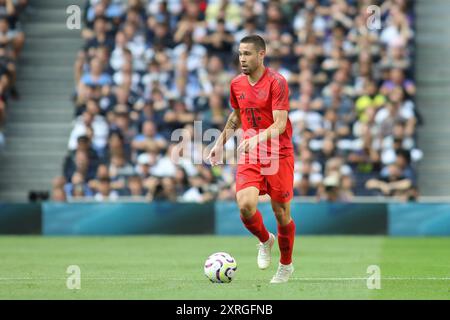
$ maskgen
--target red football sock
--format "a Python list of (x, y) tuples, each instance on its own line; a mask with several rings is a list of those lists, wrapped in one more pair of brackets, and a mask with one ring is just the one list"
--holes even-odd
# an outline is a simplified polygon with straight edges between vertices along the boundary
[(257, 209), (255, 213), (251, 217), (247, 219), (245, 218), (241, 215), (241, 219), (247, 229), (254, 235), (258, 238), (260, 242), (266, 242), (269, 238), (269, 234), (267, 230), (264, 225), (263, 221), (262, 216), (258, 209)]
[(292, 261), (292, 256), (295, 234), (295, 224), (292, 219), (291, 222), (284, 226), (278, 225), (278, 243), (281, 255), (280, 259), (280, 263), (286, 265), (290, 264)]

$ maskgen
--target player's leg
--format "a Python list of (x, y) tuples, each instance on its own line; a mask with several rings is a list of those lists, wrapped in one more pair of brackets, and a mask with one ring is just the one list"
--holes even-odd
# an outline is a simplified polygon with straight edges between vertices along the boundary
[(294, 270), (292, 263), (292, 257), (295, 235), (295, 224), (291, 217), (290, 201), (291, 201), (293, 194), (293, 165), (294, 167), (293, 157), (280, 159), (278, 171), (276, 174), (267, 176), (268, 186), (268, 191), (271, 198), (272, 209), (273, 209), (277, 222), (278, 228), (278, 243), (280, 251), (280, 261), (278, 270), (271, 282), (274, 283), (279, 283), (288, 281)]
[(291, 217), (290, 210), (290, 202), (283, 203), (272, 200), (272, 207), (277, 221), (278, 229), (278, 243), (280, 251), (280, 261), (277, 273), (276, 273), (271, 282), (274, 283), (280, 283), (288, 281), (294, 270), (292, 262), (292, 257), (295, 235), (295, 224)]
[(246, 228), (260, 240), (260, 242), (266, 242), (269, 238), (269, 234), (263, 223), (262, 215), (257, 208), (258, 199), (259, 193), (259, 189), (253, 186), (251, 186), (244, 189), (238, 191), (236, 196), (239, 209), (240, 209), (240, 216)]
[(240, 211), (240, 216), (243, 223), (248, 230), (260, 240), (257, 262), (260, 269), (265, 269), (270, 265), (271, 257), (271, 249), (274, 243), (275, 239), (274, 235), (268, 232), (264, 224), (262, 216), (257, 207), (259, 193), (259, 189), (253, 186), (252, 186), (242, 189), (237, 192), (237, 201)]
[(278, 228), (278, 241), (280, 249), (281, 256), (280, 257), (280, 263), (287, 265), (292, 262), (292, 256), (293, 246), (295, 235), (295, 222), (291, 219), (290, 201), (283, 203), (272, 200), (272, 208), (275, 214), (276, 219)]

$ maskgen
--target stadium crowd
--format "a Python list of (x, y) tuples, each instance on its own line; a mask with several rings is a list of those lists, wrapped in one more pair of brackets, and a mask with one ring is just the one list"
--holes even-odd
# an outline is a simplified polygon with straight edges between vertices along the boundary
[(6, 121), (7, 107), (9, 98), (18, 99), (19, 95), (16, 85), (16, 75), (17, 63), (25, 41), (25, 35), (21, 28), (20, 18), (27, 6), (29, 0), (0, 0), (0, 151), (5, 143), (5, 139), (3, 131)]
[[(281, 73), (289, 82), (291, 113), (295, 151), (295, 196), (316, 196), (318, 200), (349, 201), (356, 195), (374, 195), (393, 196), (403, 199), (414, 199), (417, 195), (415, 163), (421, 159), (421, 152), (416, 147), (416, 127), (421, 120), (414, 103), (416, 88), (413, 76), (414, 58), (414, 17), (410, 0), (314, 0), (292, 1), (221, 0), (143, 1), (89, 0), (85, 9), (85, 27), (81, 34), (85, 43), (75, 62), (76, 93), (74, 97), (74, 123), (63, 168), (63, 175), (53, 180), (53, 199), (60, 201), (75, 199), (115, 200), (122, 196), (145, 198), (149, 200), (192, 201), (202, 202), (214, 199), (235, 199), (234, 182), (235, 164), (212, 167), (208, 163), (196, 164), (187, 155), (178, 163), (173, 162), (170, 155), (180, 142), (171, 140), (171, 132), (182, 127), (192, 134), (195, 120), (201, 120), (203, 132), (210, 128), (222, 129), (231, 109), (228, 102), (230, 80), (240, 72), (237, 54), (238, 41), (247, 34), (260, 34), (267, 42), (267, 65)], [(374, 11), (366, 10), (373, 4), (378, 5), (381, 20), (377, 22)], [(200, 146), (194, 144), (189, 146), (196, 154)], [(226, 146), (230, 152), (235, 146), (232, 141)]]

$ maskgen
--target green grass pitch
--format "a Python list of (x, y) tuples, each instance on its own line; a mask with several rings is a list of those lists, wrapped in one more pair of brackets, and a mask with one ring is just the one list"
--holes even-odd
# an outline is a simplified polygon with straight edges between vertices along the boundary
[[(392, 238), (386, 237), (300, 236), (296, 238), (294, 258), (296, 270), (291, 281), (286, 284), (271, 285), (269, 282), (276, 269), (279, 256), (277, 245), (274, 250), (273, 263), (269, 269), (262, 271), (256, 267), (256, 240), (251, 237), (189, 236), (56, 237), (1, 236), (0, 241), (0, 299), (450, 299), (450, 238)], [(234, 256), (238, 264), (236, 277), (231, 284), (211, 284), (203, 274), (203, 264), (208, 255), (219, 251), (228, 252)], [(68, 275), (66, 271), (69, 265), (78, 265), (81, 270), (81, 290), (69, 290), (66, 285)], [(381, 270), (381, 289), (367, 289), (367, 268), (371, 265), (378, 265)]]

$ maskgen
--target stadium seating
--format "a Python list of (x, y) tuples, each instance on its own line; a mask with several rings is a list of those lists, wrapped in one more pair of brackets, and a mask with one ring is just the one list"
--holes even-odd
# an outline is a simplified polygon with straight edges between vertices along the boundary
[(19, 99), (19, 93), (16, 87), (16, 83), (17, 63), (21, 53), (25, 40), (25, 35), (21, 27), (21, 23), (20, 19), (27, 5), (27, 0), (21, 0), (17, 1), (3, 1), (0, 5), (0, 152), (5, 144), (4, 127), (6, 122), (8, 101), (10, 98)]
[[(267, 43), (267, 65), (281, 73), (288, 81), (290, 89), (290, 119), (293, 125), (296, 157), (295, 172), (295, 196), (315, 196), (318, 200), (349, 201), (356, 195), (372, 195), (393, 196), (404, 200), (416, 198), (418, 194), (416, 164), (423, 156), (418, 148), (416, 127), (421, 124), (421, 117), (414, 103), (416, 90), (414, 75), (414, 19), (412, 1), (380, 1), (379, 20), (366, 8), (371, 1), (307, 0), (300, 3), (288, 1), (229, 1), (225, 7), (218, 1), (100, 1), (90, 0), (85, 9), (85, 28), (82, 33), (85, 44), (75, 63), (76, 92), (74, 113), (75, 123), (71, 133), (62, 176), (54, 179), (52, 199), (60, 201), (78, 199), (115, 200), (125, 196), (138, 199), (205, 202), (214, 199), (234, 199), (234, 164), (212, 169), (207, 163), (197, 164), (191, 157), (175, 164), (170, 154), (179, 144), (170, 136), (177, 128), (193, 133), (195, 120), (202, 121), (202, 133), (211, 128), (222, 129), (230, 109), (228, 102), (230, 80), (240, 72), (236, 52), (239, 41), (246, 34), (254, 33), (262, 35)], [(192, 144), (192, 149), (197, 155), (205, 144)]]

